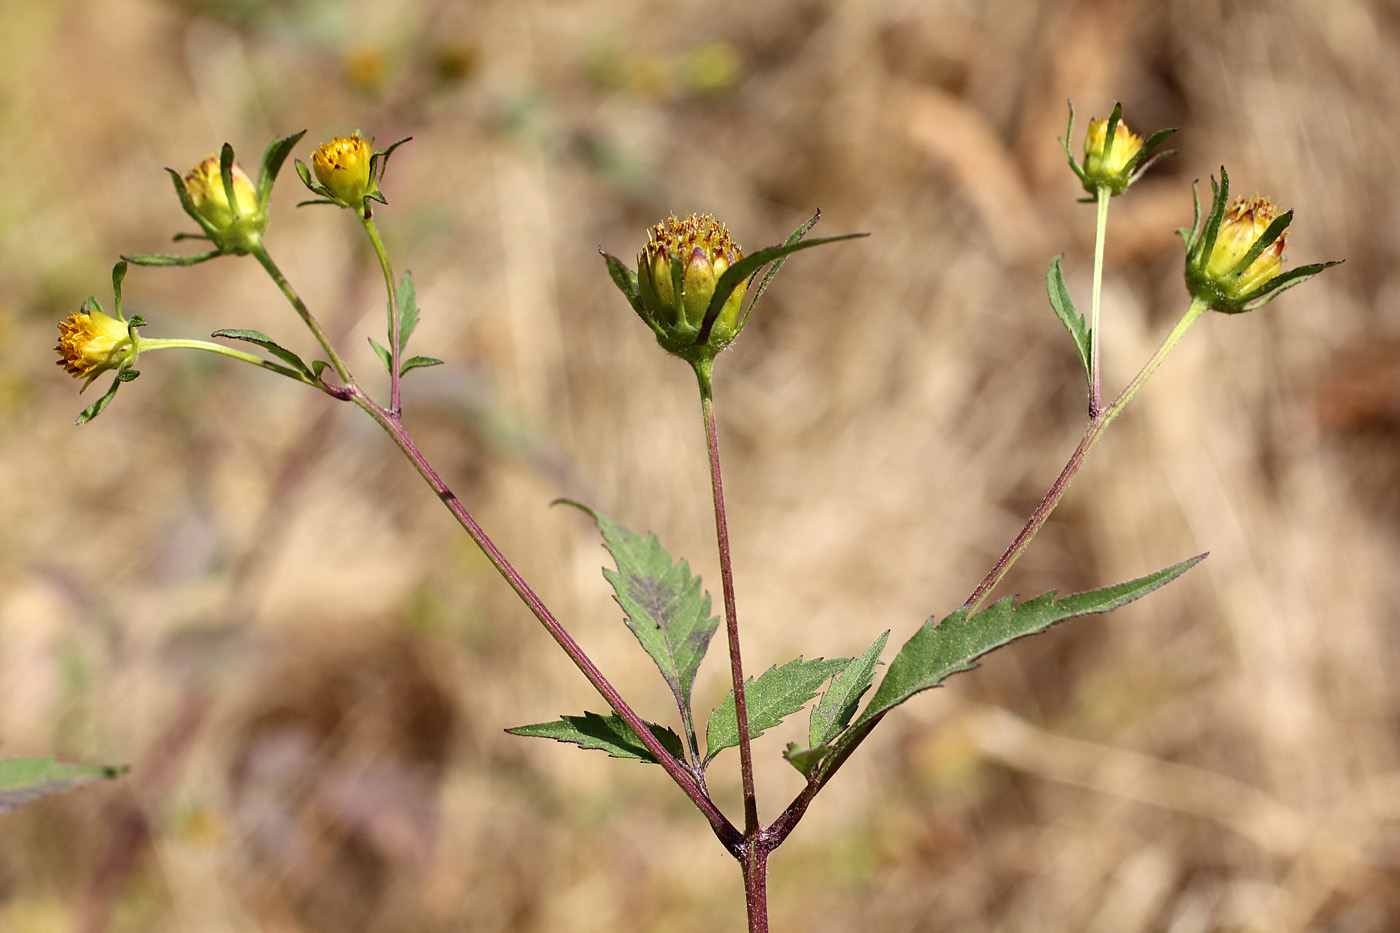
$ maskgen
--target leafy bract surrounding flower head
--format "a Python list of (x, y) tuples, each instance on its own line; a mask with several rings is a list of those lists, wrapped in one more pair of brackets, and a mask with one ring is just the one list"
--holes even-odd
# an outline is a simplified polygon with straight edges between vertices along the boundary
[[(640, 318), (651, 328), (660, 347), (692, 364), (703, 380), (716, 354), (736, 339), (767, 287), (789, 253), (866, 234), (850, 234), (802, 241), (821, 216), (819, 212), (793, 232), (784, 243), (745, 254), (724, 226), (709, 215), (688, 215), (683, 221), (674, 216), (650, 229), (648, 241), (639, 255), (635, 272), (625, 263), (600, 249), (612, 278)], [(770, 264), (745, 312), (742, 305), (751, 277), (759, 268)]]
[[(673, 216), (649, 230), (649, 238), (638, 258), (638, 284), (642, 302), (655, 321), (668, 329), (685, 328), (697, 333), (702, 324), (720, 276), (743, 257), (743, 252), (724, 225), (709, 215), (690, 214), (682, 221)], [(728, 342), (736, 332), (748, 280), (746, 276), (723, 301), (711, 331), (712, 339)], [(678, 282), (673, 280), (673, 262), (682, 266)]]
[(1202, 225), (1198, 198), (1192, 229), (1178, 231), (1186, 246), (1185, 280), (1190, 293), (1213, 309), (1225, 313), (1237, 313), (1252, 310), (1266, 303), (1283, 290), (1306, 280), (1336, 262), (1316, 263), (1284, 272), (1283, 265), (1287, 229), (1293, 217), (1292, 211), (1281, 213), (1263, 197), (1237, 198), (1229, 207), (1229, 177), (1222, 167), (1219, 185), (1212, 177), (1213, 199), (1211, 211)]
[(382, 150), (374, 150), (374, 140), (356, 132), (347, 137), (336, 137), (320, 145), (311, 155), (311, 170), (298, 159), (296, 169), (303, 182), (319, 199), (302, 203), (331, 204), (351, 209), (366, 218), (370, 216), (370, 201), (386, 202), (379, 189), (390, 153), (409, 139), (403, 139)]
[(55, 349), (59, 355), (58, 364), (74, 377), (84, 380), (84, 390), (100, 373), (118, 369), (131, 362), (137, 354), (136, 339), (128, 324), (108, 315), (85, 302), (80, 310), (71, 314), (58, 324), (60, 336)]
[(1070, 166), (1087, 192), (1096, 196), (1102, 189), (1112, 196), (1122, 195), (1154, 162), (1171, 151), (1153, 154), (1153, 150), (1173, 133), (1175, 129), (1160, 130), (1145, 141), (1141, 136), (1131, 132), (1122, 120), (1122, 106), (1116, 103), (1108, 119), (1092, 118), (1086, 132), (1083, 164), (1077, 163), (1069, 148), (1074, 124), (1074, 111), (1071, 103), (1067, 132), (1061, 143)]

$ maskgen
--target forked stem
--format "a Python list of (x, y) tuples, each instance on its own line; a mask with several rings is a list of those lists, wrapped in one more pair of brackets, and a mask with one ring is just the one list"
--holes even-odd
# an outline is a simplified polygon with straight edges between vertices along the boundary
[(1201, 300), (1193, 297), (1191, 304), (1153, 356), (1110, 405), (1093, 417), (1086, 433), (1059, 476), (1025, 525), (991, 570), (964, 603), (969, 616), (975, 613), (992, 589), (998, 584), (1041, 528), (1062, 498), (1073, 478), (1106, 429), (1158, 368), (1189, 328), (1209, 306)]
[[(661, 766), (704, 815), (721, 843), (732, 853), (740, 855), (745, 840), (687, 769), (663, 747), (644, 720), (629, 706), (537, 594), (511, 564), (437, 472), (406, 431), (399, 414), (380, 405), (355, 382), (310, 311), (264, 249), (257, 254), (260, 261), (321, 344), (346, 385), (329, 390), (337, 397), (354, 402), (384, 429), (502, 577), (580, 671)], [(391, 294), (392, 282), (386, 261), (384, 267)]]
[[(1104, 432), (1158, 368), (1190, 327), (1207, 309), (1207, 303), (1194, 299), (1159, 348), (1113, 402), (1093, 418), (1085, 435), (1045, 497), (999, 560), (964, 603), (969, 616), (975, 613), (992, 589), (999, 583), (1045, 522), (1063, 497), (1072, 479)], [(797, 796), (763, 835), (770, 851), (782, 843), (801, 820), (814, 798), (883, 718), (881, 714), (855, 727), (851, 735), (842, 737), (840, 750), (823, 764), (820, 772)]]
[(353, 377), (346, 365), (335, 350), (323, 328), (275, 263), (268, 252), (260, 245), (252, 254), (277, 285), (321, 346), (340, 379), (348, 385), (353, 383)]

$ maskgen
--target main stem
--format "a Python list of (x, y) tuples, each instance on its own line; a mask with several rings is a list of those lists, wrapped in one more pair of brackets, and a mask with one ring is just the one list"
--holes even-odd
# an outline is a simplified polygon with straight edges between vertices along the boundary
[(736, 605), (711, 376), (711, 360), (693, 364), (699, 384), (710, 468), (728, 647), (739, 741), (739, 750), (744, 813), (743, 845), (737, 854), (744, 874), (745, 898), (750, 933), (767, 933), (768, 923), (766, 900), (767, 858), (771, 850), (758, 819), (751, 739), (744, 683)]

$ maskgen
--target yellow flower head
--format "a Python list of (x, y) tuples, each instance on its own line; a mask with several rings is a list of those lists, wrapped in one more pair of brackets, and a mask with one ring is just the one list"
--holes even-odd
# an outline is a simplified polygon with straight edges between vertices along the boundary
[(367, 140), (357, 132), (349, 137), (337, 137), (321, 145), (312, 155), (312, 166), (317, 179), (334, 198), (352, 208), (361, 208), (366, 196), (375, 193), (372, 161), (374, 152), (373, 139)]
[(1108, 120), (1100, 118), (1090, 119), (1086, 134), (1084, 172), (1092, 177), (1115, 177), (1124, 174), (1130, 161), (1143, 148), (1143, 138), (1129, 131), (1125, 123), (1119, 122), (1116, 128), (1111, 146), (1105, 151)]
[(55, 349), (61, 358), (56, 362), (75, 378), (86, 379), (84, 387), (104, 371), (116, 369), (133, 358), (136, 352), (127, 324), (85, 305), (83, 309), (70, 315), (58, 324), (60, 337)]
[(1241, 198), (1236, 200), (1223, 216), (1218, 234), (1204, 267), (1205, 274), (1220, 282), (1227, 297), (1237, 299), (1253, 291), (1279, 275), (1282, 270), (1287, 231), (1282, 232), (1244, 269), (1236, 272), (1236, 268), (1278, 215), (1278, 210), (1263, 197)]
[[(673, 216), (649, 230), (649, 240), (638, 258), (638, 288), (642, 302), (658, 324), (666, 328), (685, 326), (693, 330), (700, 327), (720, 276), (744, 254), (725, 227), (711, 216), (690, 214), (682, 221)], [(735, 288), (723, 305), (711, 333), (725, 343), (737, 332), (748, 279)], [(678, 257), (683, 265), (679, 310), (673, 287), (671, 264)]]
[(239, 223), (248, 225), (253, 233), (259, 234), (266, 228), (266, 216), (259, 201), (256, 189), (248, 177), (237, 163), (233, 164), (231, 172), (236, 212), (230, 202), (222, 180), (219, 156), (210, 154), (184, 176), (184, 186), (196, 214), (207, 222), (215, 233), (228, 232)]

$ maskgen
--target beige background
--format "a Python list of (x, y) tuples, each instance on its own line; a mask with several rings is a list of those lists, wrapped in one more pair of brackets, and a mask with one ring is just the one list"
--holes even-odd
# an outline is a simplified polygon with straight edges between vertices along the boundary
[[(1103, 328), (1109, 385), (1125, 383), (1185, 305), (1175, 228), (1191, 221), (1190, 184), (1227, 165), (1236, 188), (1296, 208), (1291, 261), (1349, 260), (1253, 316), (1205, 318), (1111, 433), (1002, 592), (1087, 589), (1211, 550), (1206, 564), (1145, 603), (1020, 644), (890, 717), (771, 863), (774, 930), (1388, 931), (1400, 927), (1396, 640), (1400, 316), (1395, 305), (1398, 12), (1379, 0), (991, 2), (197, 2), (10, 2), (0, 7), (4, 203), (0, 213), (0, 736), (4, 753), (135, 764), (131, 777), (4, 816), (0, 830), (0, 928), (7, 930), (727, 930), (742, 925), (738, 871), (659, 771), (500, 731), (601, 705), (367, 418), (253, 369), (192, 353), (152, 354), (106, 414), (79, 430), (70, 420), (89, 399), (53, 363), (54, 323), (107, 284), (117, 254), (166, 249), (185, 219), (161, 168), (186, 169), (227, 139), (251, 171), (269, 138), (309, 127), (305, 144), (360, 127), (384, 144), (401, 137), (378, 215), (398, 268), (414, 270), (424, 314), (413, 348), (449, 362), (408, 379), (408, 424), (464, 499), (642, 712), (668, 722), (666, 689), (624, 628), (598, 570), (606, 555), (581, 516), (546, 504), (567, 494), (661, 539), (717, 581), (696, 397), (686, 368), (662, 355), (607, 280), (597, 246), (629, 258), (668, 211), (713, 210), (749, 249), (777, 241), (820, 206), (820, 233), (870, 230), (870, 239), (794, 257), (717, 376), (746, 657), (752, 672), (794, 657), (854, 655), (887, 627), (899, 645), (924, 618), (958, 606), (1036, 503), (1083, 431), (1084, 399), (1072, 350), (1042, 293), (1045, 264), (1062, 251), (1071, 289), (1086, 306), (1093, 222), (1057, 147), (1070, 98), (1084, 120), (1121, 100), (1134, 130), (1176, 126), (1179, 152), (1112, 208)], [(305, 194), (289, 168), (276, 189), (269, 247), (368, 382), (376, 368), (364, 338), (383, 333), (379, 275), (347, 215), (293, 205)], [(257, 327), (311, 353), (294, 316), (252, 260), (225, 259), (192, 269), (131, 271), (126, 299), (154, 336), (203, 336), (217, 327)], [(771, 820), (800, 785), (778, 752), (806, 729), (803, 714), (759, 742), (761, 810)], [(711, 785), (735, 813), (735, 756), (716, 762)], [(696, 689), (706, 709), (725, 692), (718, 651)]]

